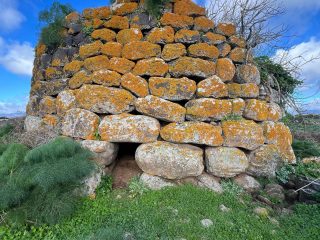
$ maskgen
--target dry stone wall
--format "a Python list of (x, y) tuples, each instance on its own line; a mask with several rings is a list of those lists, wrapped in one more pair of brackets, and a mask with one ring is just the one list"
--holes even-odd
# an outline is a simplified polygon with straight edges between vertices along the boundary
[(261, 85), (259, 72), (246, 48), (246, 41), (237, 35), (235, 26), (229, 23), (215, 23), (205, 16), (205, 9), (196, 5), (190, 0), (175, 0), (166, 5), (165, 12), (159, 21), (152, 19), (143, 9), (142, 4), (137, 1), (122, 1), (110, 7), (85, 9), (82, 14), (72, 13), (66, 17), (66, 46), (58, 48), (54, 53), (48, 53), (45, 46), (40, 43), (36, 50), (36, 57), (26, 123), (28, 129), (43, 124), (59, 128), (62, 134), (83, 141), (82, 145), (96, 153), (97, 163), (106, 167), (114, 162), (118, 149), (118, 144), (124, 142), (141, 143), (136, 152), (136, 162), (144, 172), (143, 179), (149, 179), (156, 176), (151, 182), (162, 182), (167, 185), (173, 184), (166, 179), (177, 180), (196, 177), (200, 185), (216, 184), (217, 180), (212, 176), (230, 178), (246, 172), (254, 176), (274, 176), (276, 167), (283, 162), (295, 163), (295, 157), (291, 147), (292, 137), (288, 127), (279, 121), (282, 114), (281, 109), (271, 97), (266, 95)]

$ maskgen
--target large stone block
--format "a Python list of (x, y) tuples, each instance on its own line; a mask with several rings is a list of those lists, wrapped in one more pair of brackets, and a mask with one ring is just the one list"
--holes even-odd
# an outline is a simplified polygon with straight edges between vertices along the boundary
[(168, 64), (165, 63), (164, 60), (163, 60), (159, 58), (152, 58), (148, 59), (139, 60), (133, 70), (133, 74), (141, 76), (155, 76), (162, 77), (168, 72), (169, 68)]
[(123, 113), (125, 114), (105, 116), (101, 122), (99, 128), (99, 133), (102, 139), (102, 140), (110, 142), (125, 142), (144, 143), (157, 141), (159, 135), (160, 129), (160, 123), (155, 119), (151, 117), (140, 115), (134, 115)]
[(117, 42), (118, 42), (124, 45), (130, 42), (136, 41), (140, 41), (143, 37), (143, 35), (140, 29), (136, 28), (132, 28), (130, 29), (126, 29), (119, 31), (119, 33), (117, 35)]
[(235, 79), (236, 82), (241, 83), (253, 83), (259, 85), (261, 81), (260, 77), (260, 73), (257, 67), (251, 64), (245, 64), (247, 65), (243, 65), (237, 66), (237, 71), (236, 69), (237, 76)]
[(174, 43), (176, 44), (166, 44), (163, 49), (161, 57), (166, 61), (171, 61), (176, 59), (187, 54), (186, 48), (183, 44), (179, 43)]
[(228, 84), (228, 90), (230, 99), (231, 98), (257, 98), (259, 95), (259, 88), (256, 84), (252, 83), (239, 84), (235, 83), (230, 83), (232, 84)]
[(216, 27), (216, 32), (218, 33), (226, 36), (230, 36), (235, 35), (236, 31), (236, 26), (234, 24), (230, 23), (219, 23)]
[(117, 72), (104, 69), (104, 70), (95, 71), (90, 77), (93, 83), (94, 83), (105, 86), (120, 86), (120, 83), (121, 75), (118, 73)]
[(194, 22), (192, 17), (180, 15), (172, 13), (164, 13), (160, 20), (160, 23), (165, 26), (170, 26), (176, 29), (187, 29), (192, 27)]
[(200, 31), (206, 32), (210, 30), (213, 30), (214, 26), (214, 22), (208, 18), (203, 16), (199, 17), (196, 17), (194, 20), (194, 29)]
[(57, 113), (59, 115), (64, 115), (64, 113), (71, 109), (76, 107), (76, 98), (73, 90), (66, 90), (61, 92), (60, 92), (57, 97), (56, 103)]
[(174, 7), (174, 12), (175, 14), (193, 16), (202, 16), (206, 15), (206, 11), (205, 8), (201, 7), (195, 3), (190, 0), (185, 0), (183, 1), (176, 1)]
[(190, 45), (188, 48), (188, 50), (189, 56), (194, 57), (196, 57), (208, 59), (214, 59), (218, 58), (219, 54), (219, 50), (217, 47), (210, 45), (206, 43), (195, 43), (197, 44)]
[(197, 96), (200, 97), (205, 97), (220, 98), (227, 97), (228, 95), (228, 88), (226, 84), (222, 82), (222, 80), (217, 76), (213, 76), (211, 77), (206, 79), (199, 82), (197, 86)]
[(217, 60), (216, 65), (216, 75), (223, 81), (230, 81), (233, 79), (236, 70), (234, 65), (230, 59), (226, 58), (221, 58)]
[(131, 92), (138, 97), (145, 97), (150, 94), (149, 93), (148, 82), (143, 78), (132, 74), (132, 73), (128, 73), (124, 75), (123, 75), (121, 79), (121, 86), (125, 89)]
[(136, 153), (135, 158), (140, 168), (145, 172), (151, 175), (155, 175), (169, 179), (179, 179), (192, 176), (200, 176), (204, 168), (203, 163), (203, 149), (191, 145), (185, 144), (176, 144), (165, 142), (157, 141), (159, 142), (149, 143), (143, 144), (138, 147)]
[(173, 28), (169, 26), (167, 26), (163, 28), (154, 28), (147, 37), (147, 41), (152, 42), (150, 43), (162, 44), (173, 43), (174, 41), (174, 35), (175, 33)]
[(133, 41), (135, 42), (130, 42), (126, 44), (123, 48), (122, 52), (122, 56), (130, 60), (136, 60), (153, 57), (159, 57), (161, 53), (161, 49), (160, 45), (159, 45), (145, 41)]
[(246, 107), (244, 113), (244, 117), (257, 121), (278, 121), (282, 116), (282, 111), (280, 107), (280, 106), (275, 103), (268, 103), (265, 101), (258, 100), (254, 99), (251, 99), (246, 102)]
[(175, 42), (180, 43), (186, 44), (190, 44), (195, 43), (200, 41), (200, 33), (198, 31), (185, 29), (180, 29), (175, 35)]

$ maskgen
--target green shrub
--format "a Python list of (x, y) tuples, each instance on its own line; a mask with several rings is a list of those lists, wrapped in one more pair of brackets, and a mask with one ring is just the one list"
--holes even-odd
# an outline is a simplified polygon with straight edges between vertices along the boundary
[(25, 146), (18, 144), (10, 145), (0, 158), (0, 209), (5, 212), (4, 217), (7, 223), (44, 223), (53, 224), (57, 222), (62, 218), (69, 216), (73, 213), (80, 196), (75, 190), (79, 187), (84, 178), (94, 170), (95, 166), (89, 159), (92, 155), (89, 151), (84, 149), (77, 143), (67, 138), (58, 138), (47, 144), (29, 151)]
[(144, 183), (140, 181), (139, 177), (136, 177), (132, 178), (128, 186), (129, 192), (132, 197), (135, 197), (141, 195), (150, 190), (143, 184)]
[(159, 19), (164, 9), (165, 4), (169, 2), (171, 0), (145, 0), (144, 5), (144, 6), (146, 10), (149, 14), (157, 19)]
[(0, 138), (3, 137), (9, 133), (14, 129), (14, 125), (13, 127), (11, 124), (7, 124), (1, 127), (0, 128)]
[(52, 52), (64, 43), (64, 34), (65, 16), (74, 11), (72, 7), (68, 4), (62, 4), (56, 1), (54, 1), (52, 5), (49, 9), (41, 11), (39, 14), (39, 21), (45, 24), (41, 31), (40, 42), (46, 45), (49, 52)]
[(303, 163), (299, 162), (295, 168), (295, 174), (299, 176), (303, 176), (309, 178), (316, 179), (320, 178), (320, 164), (318, 163), (313, 162), (307, 163)]
[(230, 121), (228, 120), (233, 121), (239, 121), (243, 119), (240, 115), (234, 114), (230, 114), (225, 116), (224, 116), (222, 120), (223, 121)]
[(225, 180), (221, 182), (221, 186), (225, 194), (228, 194), (234, 196), (238, 196), (242, 194), (243, 192), (244, 194), (244, 192), (243, 188), (242, 188), (233, 182), (234, 181), (229, 180)]
[(294, 140), (292, 146), (296, 156), (298, 159), (302, 159), (307, 157), (320, 156), (320, 146), (314, 142), (302, 140)]
[(286, 164), (281, 167), (282, 168), (277, 169), (276, 173), (276, 177), (279, 182), (283, 183), (287, 183), (289, 181), (290, 175), (295, 174), (295, 170), (293, 165)]

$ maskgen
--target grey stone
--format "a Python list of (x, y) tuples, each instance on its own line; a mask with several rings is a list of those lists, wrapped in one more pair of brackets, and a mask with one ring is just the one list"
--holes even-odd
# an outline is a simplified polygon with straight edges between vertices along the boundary
[(213, 225), (213, 221), (209, 219), (205, 219), (201, 220), (201, 223), (203, 227), (207, 228)]
[(33, 131), (37, 130), (43, 126), (43, 122), (41, 118), (40, 117), (32, 116), (31, 117), (30, 115), (25, 118), (25, 129), (27, 132), (32, 131)]
[(233, 179), (235, 183), (244, 189), (248, 192), (255, 192), (262, 188), (261, 187), (260, 183), (252, 177), (248, 175), (244, 174), (240, 174)]
[(163, 178), (157, 176), (153, 176), (146, 173), (143, 173), (140, 177), (140, 181), (147, 187), (153, 190), (157, 190), (161, 189), (165, 187), (169, 187), (177, 185), (176, 184)]

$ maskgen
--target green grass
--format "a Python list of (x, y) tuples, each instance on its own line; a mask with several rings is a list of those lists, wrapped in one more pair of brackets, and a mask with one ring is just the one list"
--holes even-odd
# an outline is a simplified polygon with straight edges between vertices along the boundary
[[(82, 239), (102, 239), (111, 240), (124, 239), (123, 236), (128, 235), (140, 240), (149, 239), (178, 239), (183, 238), (188, 239), (242, 239), (254, 240), (265, 239), (297, 239), (301, 240), (305, 239), (312, 240), (318, 239), (320, 232), (318, 225), (320, 214), (320, 205), (297, 205), (294, 214), (282, 217), (271, 211), (270, 215), (277, 218), (280, 223), (279, 227), (267, 218), (259, 218), (253, 212), (253, 208), (257, 206), (248, 195), (229, 193), (218, 195), (210, 191), (187, 185), (155, 191), (147, 191), (133, 198), (128, 190), (109, 191), (111, 182), (100, 188), (95, 200), (85, 199), (82, 206), (73, 217), (57, 225), (51, 226), (32, 227), (31, 229), (22, 228), (16, 229), (4, 227), (0, 228), (0, 239)], [(215, 223), (211, 227), (205, 228), (201, 225), (200, 220), (210, 218)], [(228, 212), (223, 212), (218, 208), (222, 204), (232, 210)]]

